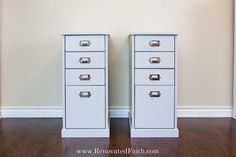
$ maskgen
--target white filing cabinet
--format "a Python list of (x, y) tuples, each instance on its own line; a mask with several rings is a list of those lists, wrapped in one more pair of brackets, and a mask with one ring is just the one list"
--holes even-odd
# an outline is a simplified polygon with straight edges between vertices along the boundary
[(130, 69), (131, 89), (130, 93), (131, 97), (130, 128), (130, 133), (131, 137), (178, 137), (179, 133), (177, 127), (176, 109), (177, 95), (177, 69), (176, 58), (177, 54), (176, 49), (176, 34), (166, 33), (137, 33), (129, 35), (130, 47)]
[(109, 35), (104, 33), (89, 34), (81, 33), (64, 33), (63, 36), (63, 104), (64, 111), (63, 122), (62, 137), (109, 137), (108, 103), (108, 41)]

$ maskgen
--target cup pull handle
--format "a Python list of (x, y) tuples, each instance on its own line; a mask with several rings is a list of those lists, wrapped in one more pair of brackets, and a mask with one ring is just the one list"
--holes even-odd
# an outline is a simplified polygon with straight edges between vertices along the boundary
[(158, 63), (158, 65), (161, 61), (160, 57), (150, 57), (149, 60), (150, 63)]
[(79, 93), (80, 97), (89, 97), (87, 98), (91, 97), (91, 92), (89, 91), (82, 91)]
[(79, 61), (81, 64), (86, 63), (90, 63), (91, 61), (90, 57), (81, 57), (79, 60)]
[(80, 44), (81, 47), (89, 47), (91, 44), (92, 43), (88, 40), (81, 40), (79, 44)]
[(150, 91), (149, 96), (152, 97), (160, 97), (161, 96), (161, 92), (159, 91)]
[(149, 42), (149, 46), (152, 47), (159, 47), (161, 45), (160, 40), (150, 40)]
[(91, 78), (92, 77), (88, 74), (81, 74), (79, 78), (81, 79), (79, 80), (90, 80)]
[(150, 74), (149, 77), (150, 80), (155, 80), (159, 81), (161, 78), (160, 74)]

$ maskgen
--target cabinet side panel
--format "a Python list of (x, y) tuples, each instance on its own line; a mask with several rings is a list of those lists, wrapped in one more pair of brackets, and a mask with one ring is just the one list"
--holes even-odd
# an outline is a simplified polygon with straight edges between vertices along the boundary
[(131, 35), (128, 37), (129, 45), (129, 117), (130, 129), (133, 128), (133, 73), (132, 75), (133, 71), (133, 65), (132, 67), (133, 63), (133, 35)]
[(65, 36), (62, 36), (62, 106), (63, 114), (62, 112), (63, 116), (63, 127), (65, 130), (66, 126), (65, 121), (66, 116), (65, 113), (66, 108), (65, 104), (66, 106), (65, 101)]
[(105, 114), (106, 114), (105, 116), (106, 128), (109, 128), (109, 98), (108, 93), (109, 87), (108, 89), (109, 81), (108, 74), (109, 64), (108, 60), (109, 50), (109, 45), (108, 47), (109, 41), (109, 36), (107, 35), (105, 35)]
[(135, 116), (134, 117), (135, 112), (134, 111), (135, 107), (134, 96), (135, 98), (134, 94), (135, 96), (134, 85), (135, 80), (134, 75), (134, 64), (135, 66), (134, 60), (135, 62), (134, 53), (134, 49), (135, 37), (133, 34), (130, 39), (131, 43), (130, 45), (131, 65), (130, 70), (131, 68), (131, 89), (130, 87), (131, 91), (131, 112), (132, 122), (131, 127), (134, 128), (134, 122), (135, 122), (134, 118)]
[(175, 48), (175, 54), (174, 52), (175, 56), (175, 79), (174, 77), (175, 81), (175, 91), (174, 98), (175, 96), (175, 100), (174, 104), (175, 103), (174, 107), (175, 107), (174, 113), (175, 115), (174, 114), (175, 120), (175, 128), (177, 128), (177, 115), (178, 111), (177, 113), (178, 103), (178, 61), (177, 63), (178, 57), (178, 51), (177, 40), (177, 36), (175, 36), (174, 44)]

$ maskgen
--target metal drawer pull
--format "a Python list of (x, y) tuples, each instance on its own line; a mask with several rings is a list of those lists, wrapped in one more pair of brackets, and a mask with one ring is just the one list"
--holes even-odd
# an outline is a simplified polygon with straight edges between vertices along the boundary
[(149, 42), (149, 46), (152, 47), (159, 47), (161, 45), (160, 40), (152, 40)]
[(150, 80), (157, 80), (157, 81), (161, 79), (161, 76), (158, 74), (150, 74), (149, 77)]
[(83, 47), (87, 47), (91, 45), (91, 42), (88, 40), (81, 40), (80, 42), (80, 46)]
[(150, 57), (149, 60), (150, 63), (160, 63), (161, 61), (160, 57)]
[(79, 61), (79, 62), (83, 64), (84, 63), (90, 63), (91, 61), (90, 57), (81, 57)]
[(81, 96), (79, 97), (91, 97), (91, 92), (87, 91), (81, 91), (79, 95)]
[(81, 79), (79, 80), (90, 80), (91, 78), (92, 77), (88, 74), (81, 74), (79, 78)]
[(161, 96), (161, 92), (159, 91), (150, 91), (149, 96), (152, 97), (160, 97)]

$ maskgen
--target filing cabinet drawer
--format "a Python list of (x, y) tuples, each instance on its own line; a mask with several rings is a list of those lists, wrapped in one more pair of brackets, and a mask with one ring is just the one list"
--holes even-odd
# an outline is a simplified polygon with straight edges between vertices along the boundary
[(174, 51), (175, 49), (174, 36), (164, 36), (158, 35), (144, 36), (138, 35), (140, 36), (135, 36), (135, 51)]
[(174, 86), (136, 86), (135, 89), (136, 93), (135, 94), (135, 128), (174, 128), (174, 115), (175, 117), (174, 110)]
[(66, 85), (104, 85), (105, 83), (105, 73), (104, 69), (71, 69), (67, 69), (66, 72)]
[(105, 87), (103, 86), (66, 86), (66, 128), (105, 128)]
[(138, 85), (174, 85), (174, 69), (135, 69), (135, 84)]
[(173, 52), (165, 52), (167, 53), (159, 52), (141, 52), (139, 53), (135, 53), (135, 68), (174, 68), (174, 63), (175, 65), (174, 58), (175, 57)]
[(89, 36), (82, 35), (78, 36), (66, 36), (65, 39), (65, 50), (68, 51), (100, 51), (104, 51), (105, 49), (105, 36), (101, 35), (93, 36)]
[(90, 53), (86, 52), (88, 53), (66, 53), (66, 68), (105, 68), (105, 54), (103, 53)]

